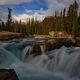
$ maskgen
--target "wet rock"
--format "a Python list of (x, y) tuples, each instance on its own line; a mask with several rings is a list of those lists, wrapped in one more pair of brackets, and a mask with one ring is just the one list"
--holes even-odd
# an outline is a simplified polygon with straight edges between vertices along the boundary
[(38, 56), (42, 54), (41, 50), (40, 45), (35, 45), (34, 44), (33, 49), (31, 53), (32, 53), (34, 57), (37, 56)]
[(60, 38), (62, 39), (56, 39), (51, 42), (47, 42), (46, 45), (46, 50), (49, 51), (56, 49), (58, 49), (63, 46), (67, 47), (71, 47), (73, 44), (73, 42), (69, 39), (64, 39)]
[(16, 71), (15, 73), (14, 69), (8, 69), (10, 70), (6, 69), (0, 69), (0, 80), (19, 80), (17, 74), (16, 76)]

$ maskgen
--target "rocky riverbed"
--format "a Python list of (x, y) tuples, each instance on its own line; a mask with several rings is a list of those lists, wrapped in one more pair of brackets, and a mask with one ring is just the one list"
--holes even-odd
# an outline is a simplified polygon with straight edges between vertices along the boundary
[(55, 38), (57, 39), (52, 39), (48, 40), (45, 44), (46, 44), (46, 50), (50, 51), (51, 50), (58, 49), (63, 46), (68, 47), (80, 47), (80, 39), (74, 39), (62, 38)]

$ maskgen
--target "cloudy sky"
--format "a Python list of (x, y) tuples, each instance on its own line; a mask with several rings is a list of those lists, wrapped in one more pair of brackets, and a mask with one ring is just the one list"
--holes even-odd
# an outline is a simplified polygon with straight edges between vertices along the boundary
[[(39, 20), (42, 21), (45, 17), (46, 16), (50, 16), (54, 14), (55, 10), (60, 10), (64, 9), (64, 8), (69, 6), (74, 0), (0, 0), (0, 7), (1, 11), (0, 9), (0, 15), (1, 17), (4, 16), (4, 18), (7, 14), (7, 8), (11, 8), (13, 13), (13, 18), (17, 20), (23, 19), (21, 20), (26, 21), (28, 17), (29, 18), (35, 17)], [(77, 0), (78, 3), (80, 3), (80, 0)], [(5, 13), (6, 11), (6, 15)]]

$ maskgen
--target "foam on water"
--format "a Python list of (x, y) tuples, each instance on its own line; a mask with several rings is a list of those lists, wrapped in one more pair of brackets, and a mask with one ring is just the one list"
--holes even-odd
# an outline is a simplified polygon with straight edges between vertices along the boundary
[[(3, 68), (13, 69), (11, 68), (15, 69), (16, 72), (20, 80), (80, 80), (80, 48), (70, 48), (62, 47), (59, 49), (54, 50), (46, 53), (44, 53), (44, 50), (42, 46), (41, 45), (42, 54), (38, 56), (34, 57), (33, 56), (31, 53), (32, 49), (33, 48), (28, 45), (31, 44), (38, 42), (39, 41), (34, 40), (34, 39), (29, 41), (29, 40), (25, 39), (23, 40), (14, 40), (7, 42), (1, 43), (0, 48), (0, 66), (1, 70)], [(26, 62), (24, 61), (27, 60)]]
[(17, 57), (13, 55), (13, 54), (6, 50), (2, 48), (0, 48), (0, 68), (7, 68), (12, 64), (20, 61), (19, 60), (18, 58), (15, 58)]

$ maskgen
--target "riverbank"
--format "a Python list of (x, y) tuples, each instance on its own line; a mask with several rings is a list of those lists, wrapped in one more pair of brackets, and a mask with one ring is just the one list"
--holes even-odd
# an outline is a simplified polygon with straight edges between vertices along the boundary
[(5, 40), (18, 39), (26, 37), (22, 34), (20, 33), (9, 32), (5, 31), (0, 31), (0, 40)]
[(0, 40), (3, 41), (14, 39), (19, 39), (28, 38), (32, 38), (44, 40), (45, 46), (46, 44), (49, 50), (49, 47), (51, 51), (53, 49), (60, 48), (62, 46), (70, 47), (71, 46), (80, 47), (80, 37), (78, 37), (75, 39), (72, 37), (54, 37), (47, 35), (32, 35), (34, 36), (30, 35), (31, 36), (20, 34), (22, 33), (17, 33), (4, 31), (0, 31)]

